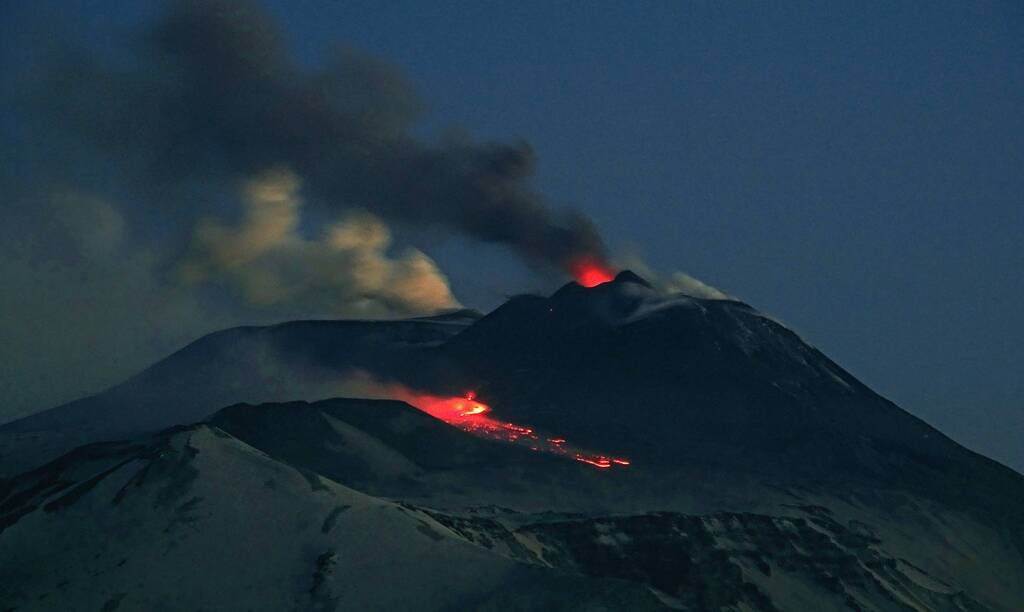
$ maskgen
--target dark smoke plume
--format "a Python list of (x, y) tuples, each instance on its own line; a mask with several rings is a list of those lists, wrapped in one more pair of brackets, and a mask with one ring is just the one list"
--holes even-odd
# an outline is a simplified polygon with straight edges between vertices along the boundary
[(403, 77), (383, 62), (351, 51), (335, 52), (321, 68), (307, 69), (290, 56), (274, 23), (255, 6), (235, 1), (194, 0), (171, 3), (164, 18), (144, 36), (143, 47), (132, 63), (124, 66), (77, 58), (56, 83), (62, 91), (47, 98), (75, 111), (63, 115), (90, 142), (100, 142), (111, 153), (128, 157), (154, 178), (177, 185), (252, 176), (271, 167), (288, 166), (301, 177), (311, 203), (327, 207), (364, 208), (393, 221), (447, 228), (483, 241), (508, 245), (533, 267), (566, 269), (578, 257), (605, 260), (603, 243), (589, 220), (579, 213), (555, 214), (529, 184), (536, 158), (528, 143), (448, 142), (428, 145), (410, 135), (410, 128), (421, 113), (417, 97)]

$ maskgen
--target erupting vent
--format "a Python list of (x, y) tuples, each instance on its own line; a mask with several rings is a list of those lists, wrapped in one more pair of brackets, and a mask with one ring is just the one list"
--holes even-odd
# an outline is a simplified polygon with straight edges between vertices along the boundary
[(438, 419), (474, 435), (486, 438), (524, 445), (536, 452), (543, 452), (566, 456), (601, 469), (631, 465), (629, 460), (584, 451), (568, 445), (564, 438), (542, 436), (533, 429), (496, 419), (490, 416), (491, 408), (486, 404), (477, 400), (475, 394), (471, 392), (462, 397), (443, 397), (415, 392), (402, 388), (394, 394), (399, 399)]
[(612, 281), (614, 278), (614, 272), (608, 265), (601, 260), (595, 257), (585, 257), (577, 260), (570, 265), (570, 271), (577, 283), (585, 287), (589, 288)]

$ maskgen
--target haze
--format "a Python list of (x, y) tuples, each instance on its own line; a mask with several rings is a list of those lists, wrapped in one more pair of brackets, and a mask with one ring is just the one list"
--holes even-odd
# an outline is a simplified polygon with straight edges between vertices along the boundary
[[(1024, 8), (1009, 2), (719, 4), (699, 3), (512, 4), (334, 3), (266, 1), (299, 63), (315, 67), (335, 42), (395, 66), (424, 102), (423, 114), (409, 129), (426, 142), (461, 138), (530, 143), (538, 160), (531, 184), (559, 212), (574, 206), (590, 217), (619, 262), (636, 255), (664, 274), (682, 270), (781, 319), (872, 387), (965, 445), (1020, 470), (1024, 469), (1024, 386), (1018, 373), (1024, 358), (1024, 256), (1019, 248), (1024, 219)], [(122, 59), (124, 38), (161, 11), (133, 3), (37, 2), (10, 11), (0, 25), (0, 88), (19, 101), (0, 115), (7, 228), (0, 231), (6, 261), (0, 264), (0, 390), (4, 395), (1, 422), (103, 389), (205, 332), (232, 325), (323, 316), (395, 316), (424, 293), (387, 293), (373, 284), (371, 304), (357, 304), (347, 292), (316, 279), (278, 299), (277, 287), (252, 287), (252, 275), (225, 275), (214, 288), (168, 282), (184, 247), (167, 236), (195, 237), (193, 219), (159, 212), (139, 198), (167, 196), (112, 164), (84, 163), (82, 150), (52, 143), (53, 126), (40, 132), (25, 122), (27, 84), (55, 51), (26, 24), (45, 24)], [(445, 231), (347, 218), (346, 262), (371, 260), (419, 291), (442, 278), (454, 299), (441, 292), (431, 305), (463, 304), (486, 311), (517, 291), (548, 289), (565, 280), (526, 265), (506, 248)], [(288, 264), (268, 268), (291, 283), (295, 268), (337, 253), (301, 230), (339, 222), (320, 210), (285, 218), (272, 246), (289, 254)], [(228, 192), (205, 193), (202, 217), (229, 228), (241, 215)], [(306, 210), (300, 185), (294, 203), (273, 211)], [(46, 204), (34, 199), (46, 187)]]

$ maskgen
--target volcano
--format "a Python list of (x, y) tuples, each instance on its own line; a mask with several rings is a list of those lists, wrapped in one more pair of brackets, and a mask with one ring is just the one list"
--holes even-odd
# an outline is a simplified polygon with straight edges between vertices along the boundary
[(611, 277), (584, 275), (549, 296), (519, 295), (485, 316), (471, 311), (389, 322), (313, 321), (228, 330), (205, 337), (110, 390), (0, 427), (0, 609), (283, 609), (346, 609), (1019, 610), (1024, 597), (1024, 476), (955, 444), (940, 432), (877, 394), (783, 325), (744, 302), (663, 292), (630, 271)]
[(570, 265), (570, 271), (577, 283), (586, 288), (592, 288), (598, 285), (612, 281), (615, 275), (611, 267), (598, 258), (592, 256), (578, 259)]

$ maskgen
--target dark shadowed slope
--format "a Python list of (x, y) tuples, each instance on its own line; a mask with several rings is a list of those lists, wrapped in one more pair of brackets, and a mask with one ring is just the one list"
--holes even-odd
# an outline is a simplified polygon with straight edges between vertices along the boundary
[(462, 311), (448, 315), (399, 321), (301, 321), (266, 327), (241, 327), (207, 335), (119, 385), (101, 393), (0, 426), (0, 475), (15, 473), (47, 461), (80, 444), (127, 437), (200, 420), (224, 406), (240, 402), (259, 402), (323, 398), (337, 395), (342, 374), (354, 368), (385, 372), (405, 367), (419, 347), (441, 343), (480, 317), (472, 311)]
[(571, 283), (549, 298), (526, 296), (510, 301), (431, 352), (458, 372), (456, 388), (475, 388), (501, 417), (569, 435), (578, 444), (632, 457), (636, 462), (731, 469), (774, 482), (832, 488), (863, 486), (915, 490), (945, 502), (979, 507), (1020, 521), (1024, 515), (1024, 479), (1014, 471), (970, 451), (878, 395), (782, 325), (745, 304), (729, 300), (707, 300), (661, 294), (634, 275), (625, 271), (613, 282), (589, 289)]
[[(80, 610), (124, 605), (125, 609), (380, 610), (399, 609), (572, 610), (615, 609), (752, 610), (1013, 610), (1020, 592), (1011, 580), (1020, 569), (992, 532), (959, 515), (904, 496), (898, 513), (802, 491), (781, 495), (764, 488), (759, 510), (684, 511), (685, 496), (655, 502), (660, 510), (601, 513), (583, 503), (577, 512), (528, 511), (491, 504), (503, 484), (514, 489), (502, 499), (526, 507), (538, 504), (538, 492), (505, 479), (520, 477), (535, 484), (551, 507), (554, 495), (586, 501), (588, 478), (614, 477), (566, 458), (540, 458), (521, 449), (474, 438), (397, 402), (337, 401), (232, 407), (217, 414), (212, 424), (176, 428), (135, 442), (88, 445), (36, 470), (0, 484), (0, 558), (9, 561), (0, 572), (0, 605), (24, 609)], [(352, 484), (393, 491), (419, 484), (458, 484), (464, 505), (444, 510), (367, 495)], [(642, 468), (634, 476), (606, 482), (619, 498), (650, 499), (647, 489), (664, 476)], [(491, 482), (473, 479), (486, 472)]]
[(465, 540), (423, 510), (370, 497), (309, 472), (284, 465), (212, 427), (178, 428), (133, 444), (105, 444), (86, 447), (0, 486), (0, 607), (18, 610), (318, 610), (471, 609), (483, 606), (501, 610), (567, 608), (655, 609), (662, 607), (642, 586), (626, 581), (602, 581), (501, 556)]
[(549, 298), (530, 296), (515, 298), (482, 319), (471, 313), (396, 322), (300, 322), (264, 328), (240, 328), (207, 336), (110, 391), (0, 427), (0, 473), (14, 473), (51, 458), (81, 443), (121, 438), (204, 419), (222, 405), (331, 397), (339, 394), (345, 377), (358, 371), (443, 394), (458, 394), (474, 388), (499, 418), (562, 435), (578, 446), (665, 467), (724, 470), (781, 486), (800, 485), (841, 491), (852, 486), (907, 490), (1014, 524), (1020, 523), (1024, 506), (1024, 477), (965, 449), (875, 393), (785, 327), (741, 302), (661, 294), (635, 275), (624, 271), (612, 282), (588, 289), (571, 282)]
[[(761, 595), (785, 609), (836, 609), (855, 604), (865, 609), (1014, 610), (1024, 598), (1024, 476), (965, 449), (878, 395), (779, 323), (741, 302), (662, 294), (630, 272), (590, 289), (571, 283), (549, 297), (522, 296), (481, 318), (464, 315), (398, 322), (311, 322), (212, 334), (108, 392), (0, 428), (3, 468), (8, 475), (50, 460), (79, 443), (127, 437), (205, 419), (224, 405), (212, 423), (281, 462), (371, 495), (397, 500), (449, 516), (452, 533), (488, 550), (515, 539), (503, 554), (524, 563), (519, 546), (533, 551), (541, 564), (588, 575), (631, 580), (655, 589), (664, 604), (699, 608), (710, 600), (720, 609), (758, 608)], [(338, 395), (340, 382), (357, 371), (444, 397), (474, 389), (496, 418), (563, 436), (581, 448), (630, 458), (630, 466), (602, 471), (566, 458), (471, 437), (398, 402), (354, 400), (256, 405), (269, 400), (313, 399)], [(33, 475), (6, 481), (5, 517), (20, 513)], [(675, 559), (669, 575), (661, 575), (648, 554), (667, 541), (659, 556)], [(457, 519), (489, 516), (483, 537)], [(694, 584), (718, 584), (722, 590), (689, 599)], [(39, 494), (48, 499), (67, 478), (47, 484), (45, 467)], [(528, 527), (553, 520), (584, 522), (551, 530)], [(595, 538), (611, 548), (604, 559), (590, 548)], [(827, 534), (814, 546), (808, 529)], [(570, 533), (572, 543), (542, 539)], [(634, 550), (628, 541), (648, 542)]]

